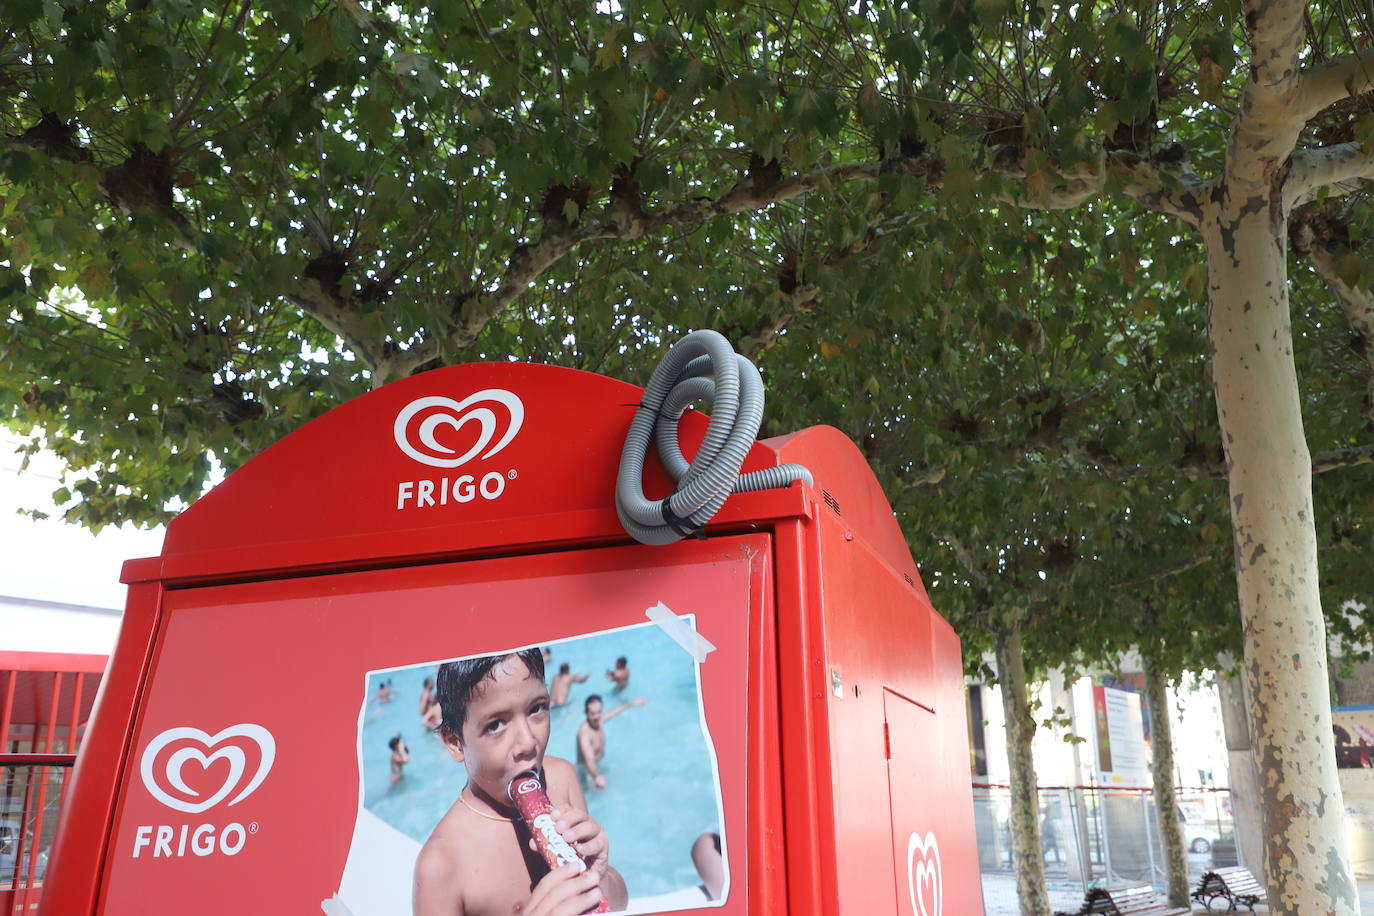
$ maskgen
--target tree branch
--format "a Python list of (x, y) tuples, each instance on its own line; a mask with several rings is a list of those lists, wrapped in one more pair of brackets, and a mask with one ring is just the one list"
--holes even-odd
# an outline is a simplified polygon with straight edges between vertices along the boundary
[[(856, 180), (871, 181), (878, 178), (884, 167), (877, 163), (854, 162), (835, 165), (783, 179), (772, 185), (760, 187), (755, 181), (741, 181), (721, 198), (689, 201), (670, 208), (660, 214), (645, 216), (641, 231), (627, 236), (635, 239), (646, 233), (693, 225), (713, 217), (732, 214), (747, 210), (759, 210), (776, 203), (800, 197), (813, 191)], [(921, 174), (929, 178), (939, 178), (944, 165), (935, 157), (920, 157), (894, 161), (893, 169), (909, 175)]]
[[(454, 323), (448, 331), (419, 345), (389, 355), (374, 368), (374, 386), (406, 374), (449, 351), (464, 349), (474, 344), (484, 327), (567, 254), (587, 242), (610, 240), (635, 241), (645, 235), (693, 225), (714, 217), (761, 209), (824, 188), (855, 180), (870, 181), (877, 178), (882, 168), (879, 164), (858, 162), (831, 166), (770, 183), (747, 176), (736, 183), (724, 196), (684, 202), (657, 213), (628, 214), (611, 206), (603, 220), (581, 222), (571, 227), (545, 233), (537, 244), (516, 249), (496, 290), (467, 297), (456, 305)], [(938, 174), (938, 159), (902, 161), (902, 171)]]
[[(847, 162), (785, 177), (777, 174), (776, 163), (753, 163), (725, 194), (715, 198), (696, 198), (649, 213), (614, 187), (599, 218), (588, 208), (573, 225), (546, 221), (538, 243), (516, 248), (498, 281), (452, 301), (450, 324), (409, 347), (389, 341), (389, 326), (377, 320), (383, 309), (378, 301), (360, 301), (347, 281), (347, 252), (327, 251), (308, 265), (282, 296), (340, 339), (368, 368), (375, 387), (474, 345), (486, 325), (572, 251), (587, 243), (612, 240), (629, 243), (649, 234), (694, 226), (711, 218), (764, 209), (775, 204), (852, 182), (873, 182), (886, 172), (920, 178), (930, 187), (940, 186), (946, 165), (938, 155), (930, 153), (868, 162)], [(1033, 193), (1008, 197), (1008, 202), (1035, 209), (1064, 209), (1078, 206), (1104, 192), (1107, 165), (1127, 178), (1126, 191), (1147, 207), (1191, 220), (1186, 195), (1166, 189), (1149, 159), (1121, 150), (1050, 175), (1051, 189), (1011, 169), (1001, 173)], [(153, 183), (143, 196), (179, 231), (179, 247), (195, 248), (192, 231), (170, 200), (169, 164), (148, 150), (111, 169), (104, 169), (106, 190), (116, 204), (143, 186), (126, 175), (139, 165)], [(813, 308), (820, 291), (802, 283), (776, 313), (759, 322), (741, 343), (755, 354), (767, 348), (792, 319)], [(76, 126), (46, 115), (42, 123), (17, 140), (57, 158), (91, 160), (91, 152), (76, 144)], [(326, 246), (332, 241), (326, 234), (315, 241)], [(633, 184), (632, 172), (622, 177)]]
[[(1369, 368), (1366, 384), (1365, 403), (1361, 414), (1374, 425), (1374, 296), (1369, 289), (1362, 289), (1345, 283), (1337, 264), (1337, 256), (1318, 229), (1316, 214), (1310, 214), (1308, 218), (1296, 220), (1291, 233), (1295, 251), (1308, 259), (1319, 276), (1335, 294), (1360, 344), (1362, 355)], [(1333, 467), (1349, 466), (1336, 463)]]
[[(1100, 156), (1091, 169), (1053, 175), (1062, 182), (1050, 187), (1043, 177), (1034, 183), (1045, 186), (1036, 191), (1031, 190), (1032, 181), (1024, 174), (1008, 172), (1009, 177), (1019, 178), (1026, 193), (1000, 194), (998, 200), (1028, 209), (1051, 210), (1072, 209), (1102, 195), (1107, 190), (1109, 175), (1121, 180), (1121, 191), (1144, 208), (1178, 218), (1195, 227), (1200, 226), (1201, 212), (1199, 202), (1205, 182), (1181, 164), (1185, 154), (1180, 145), (1176, 144), (1149, 156), (1129, 150), (1113, 150)], [(1179, 169), (1170, 168), (1177, 162)], [(1173, 161), (1164, 162), (1166, 156)]]
[[(1174, 462), (1147, 465), (1122, 463), (1110, 455), (1096, 454), (1082, 463), (1069, 464), (1060, 462), (1064, 474), (1096, 474), (1109, 481), (1122, 482), (1159, 475), (1192, 480), (1203, 478), (1226, 480), (1227, 470), (1223, 460), (1201, 460), (1186, 454)], [(1312, 455), (1312, 474), (1319, 474), (1374, 462), (1374, 444), (1328, 450)], [(904, 488), (937, 487), (945, 484), (962, 485), (964, 479), (958, 476), (950, 477), (945, 467), (936, 465), (917, 468), (901, 476), (900, 481)], [(998, 460), (1005, 464), (1017, 462), (1024, 454), (1024, 449), (1008, 449), (998, 452)], [(1077, 445), (1067, 444), (1058, 454), (1060, 459), (1073, 459)]]
[[(1060, 186), (1042, 189), (1037, 192), (1017, 193), (999, 193), (993, 197), (1001, 202), (1022, 208), (1037, 210), (1063, 210), (1075, 208), (1102, 195), (1106, 187), (1105, 174), (1094, 178), (1070, 178)], [(1025, 189), (1023, 184), (1018, 189)]]
[(383, 359), (383, 342), (370, 340), (363, 327), (362, 316), (355, 306), (338, 296), (327, 291), (319, 281), (312, 279), (303, 279), (296, 282), (286, 296), (289, 301), (303, 312), (340, 338), (374, 374)]
[(1274, 176), (1292, 151), (1306, 119), (1295, 103), (1298, 88), (1299, 56), (1306, 40), (1304, 0), (1245, 0), (1244, 8), (1249, 29), (1250, 57), (1250, 75), (1243, 88), (1238, 112), (1228, 144), (1224, 179), (1236, 199), (1267, 198)]
[[(534, 246), (517, 248), (496, 291), (468, 296), (456, 305), (454, 325), (446, 332), (416, 346), (391, 353), (374, 370), (374, 384), (407, 374), (450, 351), (463, 349), (474, 344), (485, 326), (566, 255), (584, 243), (609, 240), (634, 241), (646, 235), (692, 226), (709, 219), (767, 207), (849, 182), (871, 182), (887, 171), (923, 178), (931, 187), (940, 184), (945, 164), (935, 155), (922, 155), (875, 162), (847, 162), (769, 182), (747, 174), (720, 198), (701, 198), (677, 204), (655, 213), (627, 212), (612, 200), (603, 219), (597, 222), (586, 221), (544, 236)], [(1146, 207), (1197, 224), (1196, 189), (1202, 185), (1191, 173), (1179, 172), (1173, 187), (1165, 183), (1153, 162), (1148, 172), (1140, 167), (1150, 161), (1134, 153), (1112, 153), (1110, 165), (1128, 178), (1125, 191)], [(1104, 170), (1090, 168), (1058, 176), (1067, 182), (1063, 192), (1010, 198), (1006, 202), (1039, 209), (1068, 209), (1101, 194), (1106, 182)], [(744, 346), (758, 352), (765, 348), (790, 318), (810, 308), (816, 295), (804, 290), (775, 328), (761, 325)], [(1008, 178), (1024, 181), (1026, 176), (1007, 171)]]
[(1314, 474), (1324, 473), (1329, 471), (1354, 467), (1374, 463), (1374, 444), (1340, 449), (1329, 450), (1313, 457), (1312, 470)]
[(1169, 173), (1172, 181), (1168, 182), (1164, 180), (1165, 173), (1152, 163), (1146, 169), (1138, 165), (1130, 168), (1123, 191), (1137, 203), (1147, 209), (1176, 217), (1196, 229), (1201, 225), (1202, 213), (1200, 202), (1208, 183), (1190, 171), (1185, 170)]
[(1303, 72), (1299, 78), (1297, 104), (1299, 112), (1304, 119), (1311, 119), (1329, 106), (1344, 98), (1355, 96), (1374, 88), (1374, 49), (1366, 49), (1355, 54), (1330, 60)]
[(923, 467), (902, 477), (901, 481), (904, 487), (911, 488), (926, 486), (936, 486), (944, 481), (947, 473), (945, 467)]
[(175, 231), (173, 246), (184, 251), (194, 251), (198, 242), (198, 233), (177, 203), (172, 189), (177, 163), (170, 146), (155, 152), (140, 142), (133, 143), (128, 157), (113, 166), (97, 163), (91, 149), (80, 143), (78, 126), (75, 120), (65, 121), (52, 111), (43, 111), (37, 123), (18, 136), (0, 134), (0, 148), (12, 144), (38, 151), (51, 159), (90, 164), (99, 170), (103, 200), (125, 214), (144, 213), (157, 216)]
[(1200, 554), (1189, 559), (1171, 565), (1142, 576), (1117, 582), (1112, 585), (1113, 589), (1136, 587), (1153, 581), (1178, 575), (1206, 564), (1214, 560), (1215, 556), (1207, 554)]
[(754, 361), (766, 350), (774, 344), (781, 333), (794, 319), (813, 310), (814, 306), (820, 295), (820, 288), (813, 284), (800, 284), (786, 297), (779, 307), (761, 317), (751, 330), (742, 336), (737, 345), (739, 353)]
[(1306, 41), (1305, 15), (1306, 3), (1301, 0), (1245, 0), (1244, 7), (1252, 52), (1251, 69), (1252, 75), (1246, 90), (1247, 96), (1252, 90), (1259, 93), (1285, 95), (1292, 91), (1299, 72), (1297, 64), (1300, 53)]
[[(752, 360), (772, 346), (785, 328), (794, 320), (814, 310), (821, 291), (815, 284), (799, 282), (798, 270), (794, 261), (790, 266), (785, 262), (779, 270), (779, 301), (776, 307), (760, 317), (750, 329), (740, 332), (737, 348), (741, 354)], [(805, 274), (814, 266), (833, 268), (843, 266), (870, 248), (874, 243), (889, 233), (883, 229), (883, 217), (890, 207), (890, 201), (885, 198), (880, 207), (875, 207), (866, 219), (868, 230), (865, 234), (849, 244), (835, 247), (818, 261), (807, 261)], [(905, 218), (904, 214), (888, 221), (887, 226)]]
[(989, 583), (989, 577), (974, 561), (972, 555), (957, 537), (949, 533), (940, 533), (935, 536), (940, 540), (949, 544), (960, 564), (974, 581), (982, 587), (987, 587)]
[(1284, 184), (1285, 205), (1290, 210), (1312, 199), (1320, 188), (1330, 188), (1329, 196), (1339, 196), (1358, 190), (1358, 181), (1374, 179), (1374, 157), (1363, 151), (1362, 145), (1354, 141), (1317, 149), (1296, 151), (1292, 154), (1290, 170)]

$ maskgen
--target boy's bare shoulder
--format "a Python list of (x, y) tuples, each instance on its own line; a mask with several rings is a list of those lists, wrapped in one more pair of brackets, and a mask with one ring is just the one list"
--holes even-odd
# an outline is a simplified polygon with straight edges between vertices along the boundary
[(566, 779), (575, 782), (577, 778), (575, 769), (571, 763), (565, 759), (546, 755), (543, 761), (544, 770), (547, 779), (551, 784), (558, 780)]
[(580, 781), (575, 768), (568, 760), (547, 755), (544, 759), (544, 768), (549, 794), (555, 805), (570, 803), (585, 810), (586, 803), (581, 790)]
[(423, 846), (417, 858), (414, 873), (414, 910), (417, 916), (459, 916), (465, 912), (461, 877), (464, 872), (465, 848), (457, 812), (451, 810), (442, 819)]

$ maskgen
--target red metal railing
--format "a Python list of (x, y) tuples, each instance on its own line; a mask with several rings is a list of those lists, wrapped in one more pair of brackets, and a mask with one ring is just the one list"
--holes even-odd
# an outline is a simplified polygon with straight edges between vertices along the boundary
[(48, 855), (57, 818), (57, 807), (66, 782), (65, 776), (74, 764), (75, 755), (46, 755), (46, 760), (40, 765), (12, 765), (7, 757), (0, 757), (0, 789), (7, 800), (20, 799), (20, 805), (0, 816), (0, 914), (30, 914), (37, 910), (48, 863)]
[[(3, 662), (14, 662), (13, 653), (0, 653), (0, 916), (26, 916), (37, 910), (59, 811), (92, 704), (94, 689), (100, 678), (89, 669), (104, 659), (79, 662), (69, 667), (85, 667), (89, 670), (35, 670), (22, 666), (6, 667)], [(27, 657), (20, 660), (29, 666), (40, 659)]]

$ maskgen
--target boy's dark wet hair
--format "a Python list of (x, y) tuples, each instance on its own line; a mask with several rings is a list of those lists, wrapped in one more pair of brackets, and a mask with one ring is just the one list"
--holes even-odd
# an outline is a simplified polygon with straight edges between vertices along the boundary
[(584, 703), (584, 712), (588, 711), (592, 703), (595, 702), (604, 704), (601, 696), (597, 694), (593, 694), (588, 697)]
[(621, 655), (616, 661), (616, 668), (623, 668), (627, 666), (627, 658)]
[(439, 730), (443, 737), (461, 740), (467, 707), (478, 684), (484, 679), (491, 676), (491, 672), (498, 663), (507, 658), (514, 657), (523, 662), (530, 673), (542, 682), (545, 678), (544, 662), (540, 648), (532, 648), (513, 653), (487, 656), (445, 663), (438, 669), (436, 695), (441, 708), (442, 718)]
[(570, 663), (565, 663), (560, 664), (560, 673), (565, 674), (570, 672)]
[(388, 747), (393, 751), (397, 750), (402, 738), (399, 734), (391, 738), (388, 742)]

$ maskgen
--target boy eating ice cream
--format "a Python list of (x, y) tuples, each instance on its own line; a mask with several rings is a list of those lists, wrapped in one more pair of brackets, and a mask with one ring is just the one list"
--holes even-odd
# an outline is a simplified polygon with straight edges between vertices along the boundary
[[(543, 756), (550, 734), (549, 698), (540, 651), (536, 648), (511, 654), (462, 660), (440, 666), (436, 690), (443, 713), (439, 733), (453, 758), (465, 766), (469, 781), (427, 840), (418, 857), (414, 875), (413, 903), (415, 916), (511, 916), (577, 916), (593, 908), (603, 893), (614, 911), (626, 907), (627, 893), (623, 879), (608, 863), (608, 841), (600, 825), (591, 819), (573, 767), (567, 760)], [(507, 790), (513, 778), (531, 769), (542, 771), (550, 800), (554, 803), (557, 829), (588, 865), (584, 873), (570, 864), (551, 871), (534, 848), (530, 834), (511, 803)]]

